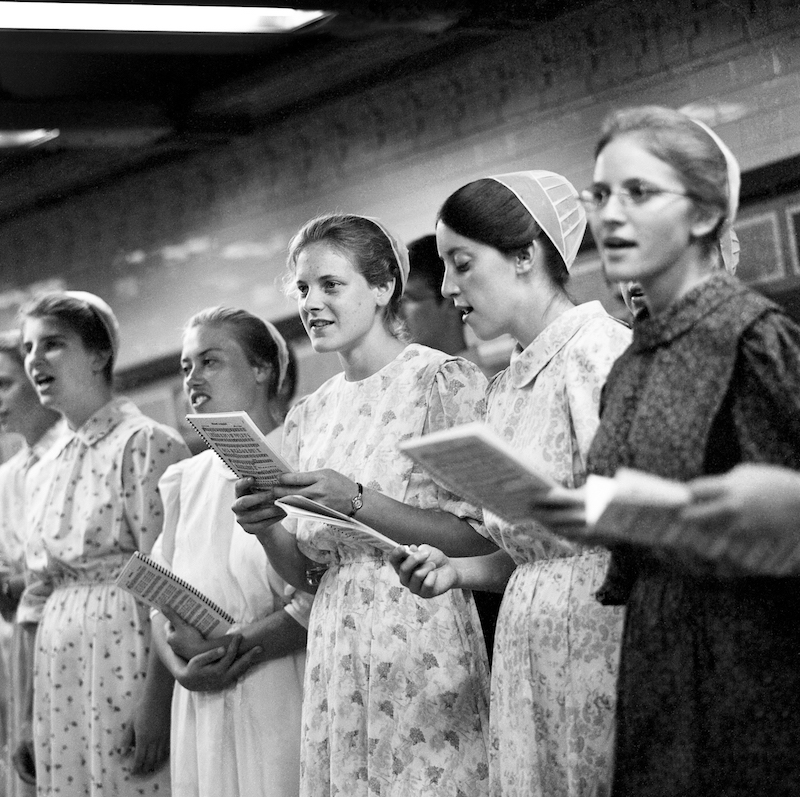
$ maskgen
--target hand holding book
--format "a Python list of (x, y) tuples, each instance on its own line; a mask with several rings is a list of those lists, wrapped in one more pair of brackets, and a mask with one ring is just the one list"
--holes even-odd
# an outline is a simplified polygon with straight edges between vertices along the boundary
[(241, 478), (251, 477), (256, 490), (265, 490), (275, 485), (281, 474), (291, 472), (292, 468), (269, 445), (264, 435), (244, 410), (231, 412), (187, 414), (186, 418), (210, 448), (212, 448), (234, 473)]
[(515, 524), (535, 520), (563, 537), (583, 544), (613, 547), (621, 544), (645, 548), (680, 561), (692, 557), (715, 564), (721, 573), (780, 576), (800, 573), (800, 472), (769, 466), (742, 465), (725, 475), (684, 484), (631, 469), (620, 469), (613, 479), (591, 475), (583, 489), (568, 491), (535, 471), (518, 452), (512, 450), (485, 424), (473, 423), (406, 442), (400, 448), (432, 474), (447, 489)]
[(688, 483), (680, 483), (631, 469), (620, 469), (613, 479), (590, 475), (582, 496), (585, 500), (585, 524), (558, 523), (552, 506), (532, 506), (532, 513), (554, 531), (575, 541), (612, 547), (622, 544), (649, 550), (661, 558), (667, 558), (693, 568), (701, 562), (723, 576), (783, 576), (800, 574), (800, 473), (767, 466), (742, 465), (725, 475), (698, 479)]
[(343, 541), (350, 541), (369, 545), (387, 554), (392, 552), (399, 544), (369, 526), (313, 500), (300, 495), (290, 495), (275, 501), (275, 505), (281, 508), (288, 516), (306, 520), (313, 520), (324, 523), (337, 529)]

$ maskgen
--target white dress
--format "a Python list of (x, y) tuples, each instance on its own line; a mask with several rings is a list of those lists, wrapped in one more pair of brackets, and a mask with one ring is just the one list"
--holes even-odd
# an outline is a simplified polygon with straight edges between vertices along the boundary
[[(508, 797), (602, 797), (610, 786), (616, 676), (623, 615), (619, 608), (601, 606), (593, 596), (605, 577), (609, 553), (597, 550), (581, 550), (534, 523), (512, 526), (486, 511), (484, 518), (489, 536), (518, 563), (506, 589), (498, 619), (492, 675), (491, 710), (492, 745), (491, 774), (493, 792)], [(515, 350), (509, 367), (494, 379), (487, 394), (487, 421), (512, 447), (522, 452), (535, 468), (571, 489), (585, 482), (587, 453), (598, 424), (600, 392), (613, 362), (630, 343), (630, 329), (608, 316), (597, 301), (575, 307), (551, 323), (525, 350)]]
[(188, 450), (177, 432), (144, 416), (131, 401), (119, 398), (108, 402), (77, 430), (62, 437), (42, 459), (37, 484), (31, 484), (28, 508), (30, 527), (25, 560), (31, 575), (49, 590), (37, 631), (34, 674), (34, 733), (38, 794), (68, 797), (134, 797), (169, 794), (168, 767), (148, 777), (132, 777), (130, 770), (133, 759), (123, 748), (124, 737), (141, 695), (147, 669), (150, 632), (148, 610), (113, 582), (135, 550), (149, 552), (162, 528), (162, 506), (156, 484), (167, 467), (188, 455)]
[[(195, 692), (175, 684), (172, 710), (171, 763), (173, 797), (296, 797), (298, 792), (301, 702), (305, 649), (251, 668), (238, 682), (219, 692)], [(226, 610), (243, 626), (278, 611), (284, 611), (306, 628), (313, 596), (290, 588), (273, 570), (258, 540), (237, 525), (231, 506), (235, 499), (234, 486), (236, 477), (212, 451), (205, 451), (168, 469), (159, 483), (165, 509), (164, 529), (152, 555)]]
[[(305, 797), (444, 797), (481, 797), (488, 794), (488, 662), (472, 595), (458, 589), (431, 600), (420, 599), (401, 586), (391, 564), (373, 547), (344, 541), (330, 526), (306, 521), (285, 524), (296, 531), (300, 549), (312, 559), (330, 564), (316, 594), (310, 621), (303, 713), (301, 794)], [(475, 419), (482, 413), (485, 379), (474, 364), (419, 345), (410, 345), (393, 361), (367, 379), (348, 383), (340, 373), (293, 407), (285, 423), (283, 453), (291, 465), (302, 471), (332, 468), (372, 489), (414, 506), (447, 511), (473, 520), (478, 512), (439, 487), (396, 450), (399, 441)]]
[[(0, 467), (0, 571), (4, 579), (24, 573), (27, 526), (25, 519), (25, 492), (28, 479), (38, 480), (39, 461), (66, 430), (64, 422), (58, 421), (31, 447), (25, 446)], [(38, 621), (38, 616), (34, 618), (26, 617), (24, 610), (15, 614), (8, 626), (3, 623), (4, 647), (6, 634), (10, 634), (7, 664), (7, 713), (7, 749), (4, 757), (6, 797), (29, 797), (35, 793), (35, 787), (22, 781), (17, 774), (11, 762), (11, 756), (21, 740), (21, 733), (30, 721), (27, 710), (20, 699), (27, 690), (33, 661), (32, 635), (22, 629), (20, 622)]]

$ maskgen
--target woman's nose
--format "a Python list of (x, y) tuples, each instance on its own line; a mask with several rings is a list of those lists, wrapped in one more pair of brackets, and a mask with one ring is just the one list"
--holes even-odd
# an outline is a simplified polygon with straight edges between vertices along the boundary
[(319, 309), (321, 305), (320, 292), (312, 288), (309, 288), (306, 293), (301, 299), (301, 307), (307, 312)]
[(441, 289), (441, 293), (444, 298), (449, 299), (460, 293), (458, 287), (452, 276), (451, 269), (446, 267)]

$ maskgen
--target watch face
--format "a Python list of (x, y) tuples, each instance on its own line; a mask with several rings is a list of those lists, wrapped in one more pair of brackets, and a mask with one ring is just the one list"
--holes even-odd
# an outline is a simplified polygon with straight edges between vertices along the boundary
[(361, 495), (359, 494), (351, 500), (353, 511), (356, 511), (362, 508), (363, 504), (363, 500)]

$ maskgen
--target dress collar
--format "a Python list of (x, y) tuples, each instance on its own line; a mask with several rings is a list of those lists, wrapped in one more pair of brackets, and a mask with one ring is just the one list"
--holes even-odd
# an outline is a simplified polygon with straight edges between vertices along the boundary
[(509, 371), (511, 383), (516, 388), (521, 388), (533, 381), (542, 370), (580, 329), (589, 320), (608, 315), (599, 301), (592, 301), (576, 306), (565, 312), (552, 322), (523, 350), (518, 343), (511, 357)]
[(128, 399), (121, 397), (117, 397), (112, 399), (92, 415), (73, 435), (88, 446), (94, 445), (110, 433), (125, 419), (140, 414), (138, 408)]
[(657, 348), (668, 343), (687, 332), (703, 318), (711, 314), (714, 310), (734, 296), (746, 290), (739, 280), (723, 271), (714, 273), (701, 283), (693, 288), (658, 315), (652, 317), (646, 314), (637, 318), (633, 325), (633, 350), (640, 351)]
[(34, 461), (38, 460), (60, 439), (68, 434), (69, 430), (66, 422), (62, 416), (54, 423), (49, 428), (30, 448), (30, 455)]

